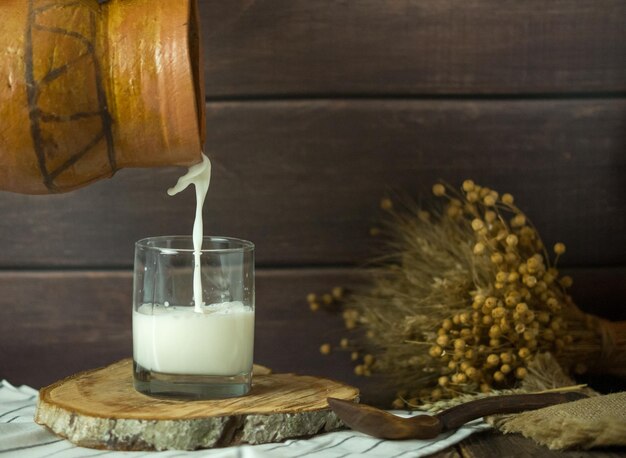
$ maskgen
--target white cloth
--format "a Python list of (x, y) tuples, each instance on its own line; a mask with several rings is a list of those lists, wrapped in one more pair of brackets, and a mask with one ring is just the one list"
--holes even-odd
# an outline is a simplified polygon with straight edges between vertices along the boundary
[(0, 382), (0, 458), (41, 458), (45, 457), (70, 458), (100, 456), (104, 458), (137, 457), (172, 457), (249, 458), (294, 458), (298, 457), (319, 458), (354, 458), (358, 457), (405, 458), (426, 456), (444, 449), (459, 442), (473, 433), (490, 427), (481, 420), (471, 422), (458, 430), (444, 434), (433, 440), (390, 441), (377, 439), (354, 431), (348, 430), (322, 434), (312, 438), (288, 440), (282, 443), (275, 443), (252, 446), (248, 445), (198, 451), (126, 452), (107, 451), (78, 447), (68, 441), (56, 436), (45, 428), (34, 423), (33, 419), (37, 397), (37, 391), (27, 386), (15, 387), (6, 381)]

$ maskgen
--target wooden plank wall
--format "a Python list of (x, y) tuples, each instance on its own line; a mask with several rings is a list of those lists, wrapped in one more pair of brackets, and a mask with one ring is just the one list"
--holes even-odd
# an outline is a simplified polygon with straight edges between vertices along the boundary
[[(303, 299), (309, 291), (325, 291), (336, 285), (357, 286), (362, 280), (356, 269), (373, 253), (369, 229), (379, 221), (378, 202), (383, 195), (395, 193), (419, 198), (439, 177), (457, 185), (466, 177), (513, 194), (550, 244), (562, 240), (569, 248), (562, 262), (575, 275), (575, 297), (587, 310), (616, 319), (626, 319), (626, 57), (626, 3), (616, 0), (503, 1), (499, 0), (364, 0), (357, 2), (289, 0), (201, 0), (207, 106), (207, 151), (214, 161), (214, 178), (205, 209), (207, 232), (251, 239), (257, 244), (257, 361), (275, 368), (330, 376), (356, 383), (345, 355), (320, 356), (318, 346), (325, 341), (336, 343), (343, 333), (336, 317), (310, 314)], [(102, 365), (130, 354), (130, 303), (133, 242), (144, 236), (191, 232), (194, 202), (191, 193), (172, 199), (164, 194), (181, 170), (123, 170), (113, 178), (69, 194), (43, 197), (0, 193), (0, 378), (40, 387), (74, 371)]]

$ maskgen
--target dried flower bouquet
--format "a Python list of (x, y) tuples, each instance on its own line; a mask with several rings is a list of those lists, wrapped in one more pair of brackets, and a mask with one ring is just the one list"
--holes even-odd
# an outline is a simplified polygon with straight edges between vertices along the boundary
[[(362, 328), (365, 338), (360, 341), (342, 339), (341, 347), (353, 350), (352, 359), (356, 361), (355, 372), (360, 375), (385, 374), (397, 392), (396, 407), (513, 387), (527, 375), (528, 365), (536, 355), (551, 352), (568, 372), (581, 373), (591, 370), (626, 376), (626, 323), (613, 323), (584, 313), (578, 309), (566, 291), (572, 284), (572, 278), (558, 274), (557, 262), (567, 249), (563, 243), (555, 243), (553, 262), (539, 235), (524, 213), (516, 206), (512, 194), (502, 194), (466, 179), (460, 192), (442, 184), (433, 185), (433, 194), (442, 199), (442, 205), (429, 211), (411, 205), (399, 212), (388, 198), (380, 205), (391, 214), (386, 253), (371, 271), (371, 287), (364, 292), (353, 294), (341, 305), (347, 330)], [(342, 296), (342, 290), (334, 290), (333, 294), (322, 296), (327, 306)], [(309, 295), (312, 310), (319, 308), (317, 297)], [(330, 352), (330, 344), (321, 346), (322, 353)]]

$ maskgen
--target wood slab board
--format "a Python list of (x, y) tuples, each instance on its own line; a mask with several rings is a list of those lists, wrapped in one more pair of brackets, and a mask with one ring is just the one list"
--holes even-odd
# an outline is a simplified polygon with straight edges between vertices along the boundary
[(317, 377), (288, 374), (254, 375), (252, 390), (248, 396), (221, 400), (195, 401), (181, 401), (149, 397), (138, 392), (133, 388), (132, 360), (126, 359), (105, 367), (76, 374), (41, 389), (35, 417), (36, 422), (47, 427), (57, 434), (80, 446), (116, 450), (165, 450), (169, 449), (190, 450), (241, 444), (257, 444), (282, 441), (289, 438), (312, 435), (341, 428), (343, 424), (328, 407), (326, 397), (334, 397), (358, 402), (359, 389), (331, 380)]

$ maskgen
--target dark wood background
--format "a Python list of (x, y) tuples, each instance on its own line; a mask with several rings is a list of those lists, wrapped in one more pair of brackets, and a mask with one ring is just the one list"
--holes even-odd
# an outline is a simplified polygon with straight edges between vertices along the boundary
[[(420, 198), (438, 178), (458, 185), (465, 177), (514, 195), (548, 242), (565, 241), (569, 250), (561, 262), (575, 278), (574, 297), (588, 311), (616, 319), (626, 319), (626, 4), (620, 0), (419, 0), (310, 1), (306, 0), (201, 0), (207, 105), (207, 151), (214, 163), (214, 178), (204, 211), (206, 233), (251, 238), (257, 245), (257, 325), (256, 360), (277, 370), (324, 375), (365, 386), (365, 401), (375, 391), (353, 376), (347, 354), (319, 355), (319, 345), (328, 341), (336, 345), (343, 333), (339, 318), (308, 312), (306, 293), (327, 291), (335, 285), (354, 286), (362, 282), (358, 269), (374, 251), (369, 229), (380, 220), (379, 198), (394, 193)], [(39, 387), (76, 371), (102, 365), (131, 355), (131, 272), (134, 241), (152, 235), (191, 233), (194, 201), (192, 193), (170, 199), (165, 192), (181, 173), (179, 169), (123, 170), (113, 178), (69, 194), (41, 197), (0, 193), (0, 378)]]

